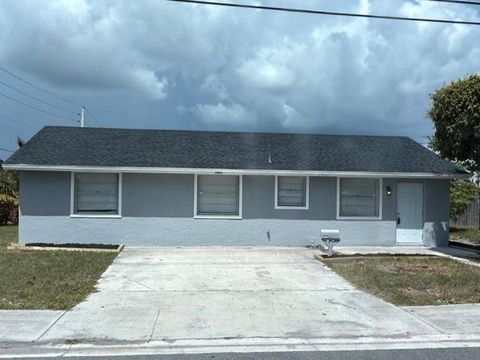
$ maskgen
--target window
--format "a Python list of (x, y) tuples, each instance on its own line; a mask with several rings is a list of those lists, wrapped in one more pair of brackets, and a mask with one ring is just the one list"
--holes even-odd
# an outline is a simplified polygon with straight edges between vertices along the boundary
[(120, 189), (121, 175), (113, 173), (75, 173), (72, 175), (73, 189), (72, 195), (73, 199), (72, 214), (81, 215), (120, 215)]
[(224, 217), (237, 218), (241, 217), (241, 177), (234, 175), (197, 175), (195, 184), (196, 190), (195, 216), (202, 217)]
[(381, 179), (365, 178), (339, 178), (337, 183), (338, 189), (338, 210), (338, 217), (353, 218), (381, 218), (381, 198), (380, 193), (381, 183)]
[(276, 176), (275, 190), (275, 208), (280, 209), (308, 209), (309, 177), (297, 176)]

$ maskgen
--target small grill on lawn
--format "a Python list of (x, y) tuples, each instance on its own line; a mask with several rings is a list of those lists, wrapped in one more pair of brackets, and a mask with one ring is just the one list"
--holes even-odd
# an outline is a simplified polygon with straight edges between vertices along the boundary
[(330, 257), (333, 255), (333, 246), (338, 243), (340, 242), (340, 234), (339, 230), (333, 229), (322, 229), (321, 232), (321, 239), (325, 246), (328, 250), (327, 256)]

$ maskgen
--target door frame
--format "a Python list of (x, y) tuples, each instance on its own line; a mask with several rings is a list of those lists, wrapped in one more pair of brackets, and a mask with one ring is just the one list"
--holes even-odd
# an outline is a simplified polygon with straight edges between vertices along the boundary
[(422, 231), (421, 240), (418, 242), (410, 242), (412, 243), (404, 242), (398, 242), (398, 233), (397, 220), (396, 220), (395, 235), (395, 244), (398, 245), (413, 245), (424, 244), (424, 237), (423, 228), (425, 221), (426, 196), (425, 185), (426, 187), (425, 181), (418, 180), (420, 181), (398, 181), (396, 185), (397, 189), (396, 200), (396, 219), (398, 217), (399, 190), (398, 190), (401, 184), (420, 184), (422, 187), (421, 197), (422, 199), (422, 209), (421, 213)]

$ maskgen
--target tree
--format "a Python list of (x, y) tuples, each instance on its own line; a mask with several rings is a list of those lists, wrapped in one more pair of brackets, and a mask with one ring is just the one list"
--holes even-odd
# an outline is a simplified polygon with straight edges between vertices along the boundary
[(2, 166), (2, 162), (0, 159), (0, 225), (3, 225), (11, 223), (16, 223), (18, 220), (18, 177), (17, 173), (13, 172), (7, 172), (3, 170)]
[(479, 186), (470, 180), (452, 180), (450, 186), (450, 217), (454, 218), (462, 214), (468, 207), (476, 197), (480, 195), (480, 190)]
[(432, 120), (436, 131), (431, 139), (431, 146), (433, 150), (438, 152), (442, 157), (452, 160), (463, 162), (468, 170), (479, 172), (480, 168), (480, 75), (470, 75), (465, 78), (455, 81), (437, 90), (431, 95), (432, 105), (428, 113), (428, 117)]
[[(0, 159), (0, 201), (12, 203), (16, 206), (18, 206), (18, 197), (19, 183), (18, 174), (15, 172), (6, 172), (2, 166), (4, 160)], [(24, 140), (17, 136), (17, 144), (20, 149), (25, 143)]]
[[(453, 82), (437, 90), (431, 95), (432, 105), (427, 116), (433, 121), (435, 132), (430, 142), (431, 148), (443, 157), (457, 162), (467, 169), (478, 173), (480, 166), (480, 75), (470, 75), (465, 78)], [(450, 195), (451, 202), (450, 213), (452, 217), (458, 216), (466, 210), (468, 206), (480, 193), (478, 185), (470, 180), (451, 180)]]

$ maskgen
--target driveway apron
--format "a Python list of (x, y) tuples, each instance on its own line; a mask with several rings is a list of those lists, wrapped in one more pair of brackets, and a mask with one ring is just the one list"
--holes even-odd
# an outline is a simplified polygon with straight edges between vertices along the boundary
[(436, 333), (435, 329), (408, 312), (356, 289), (313, 257), (315, 251), (305, 248), (251, 247), (133, 247), (125, 249), (103, 275), (98, 284), (98, 290), (56, 322), (39, 341), (62, 342), (66, 339), (80, 341), (84, 340), (100, 342), (168, 340), (173, 342), (180, 339), (219, 339), (264, 337), (279, 338), (312, 338), (358, 336), (402, 336)]

